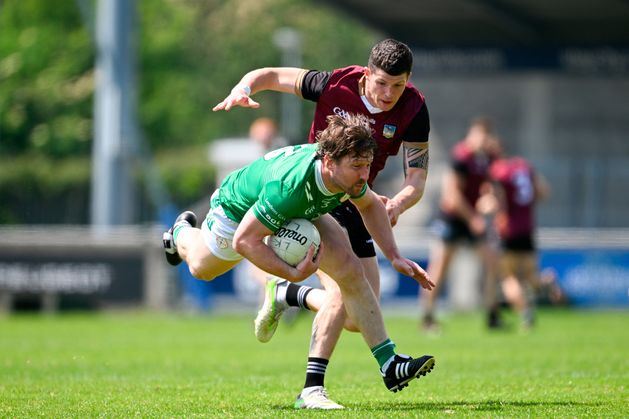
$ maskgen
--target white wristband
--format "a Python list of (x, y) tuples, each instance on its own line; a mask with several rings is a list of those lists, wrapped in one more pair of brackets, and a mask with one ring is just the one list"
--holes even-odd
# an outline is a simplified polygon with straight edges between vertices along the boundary
[(237, 85), (231, 90), (242, 89), (248, 97), (249, 96), (251, 95), (251, 87), (245, 84), (241, 84), (243, 83)]

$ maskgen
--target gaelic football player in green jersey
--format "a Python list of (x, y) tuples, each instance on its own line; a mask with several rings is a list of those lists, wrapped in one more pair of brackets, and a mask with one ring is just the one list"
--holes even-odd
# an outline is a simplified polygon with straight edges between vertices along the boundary
[[(317, 132), (325, 129), (327, 115), (359, 114), (368, 117), (377, 146), (368, 181), (370, 187), (390, 156), (396, 155), (401, 147), (404, 158), (404, 181), (397, 193), (390, 197), (380, 195), (392, 225), (396, 225), (401, 214), (416, 204), (422, 197), (428, 172), (430, 120), (425, 97), (410, 81), (414, 57), (411, 50), (405, 43), (392, 39), (384, 39), (373, 46), (366, 66), (352, 65), (327, 71), (287, 67), (267, 67), (255, 69), (245, 74), (225, 99), (213, 107), (214, 111), (229, 110), (235, 107), (258, 108), (262, 105), (250, 96), (263, 91), (274, 91), (290, 94), (316, 103), (308, 141), (314, 143)], [(324, 289), (314, 289), (275, 277), (266, 279), (265, 300), (255, 320), (255, 335), (260, 342), (267, 342), (272, 338), (282, 314), (290, 307), (299, 307), (318, 313), (313, 322), (303, 389), (295, 404), (297, 408), (323, 409), (334, 403), (323, 391), (326, 371), (340, 333), (319, 334), (315, 331), (329, 328), (326, 319), (334, 319), (336, 325), (357, 333), (360, 329), (345, 313), (340, 290), (333, 278), (321, 271), (317, 274)], [(349, 199), (328, 213), (345, 229), (353, 251), (360, 261), (366, 278), (378, 299), (380, 294), (380, 279), (378, 262), (374, 242), (359, 210)], [(317, 351), (328, 357), (315, 357), (310, 349), (314, 347), (322, 348)], [(347, 319), (343, 324), (337, 319), (343, 316)], [(307, 300), (296, 298), (306, 294)]]
[[(353, 253), (344, 231), (328, 212), (349, 198), (358, 208), (371, 235), (396, 270), (415, 279), (427, 290), (434, 286), (423, 269), (414, 262), (401, 256), (394, 239), (384, 203), (366, 185), (376, 145), (367, 121), (362, 117), (351, 115), (345, 118), (335, 115), (329, 117), (327, 128), (319, 133), (316, 144), (291, 146), (268, 153), (253, 163), (229, 175), (211, 197), (211, 208), (200, 228), (196, 228), (196, 216), (188, 210), (179, 216), (171, 229), (164, 233), (163, 241), (168, 262), (175, 265), (185, 260), (195, 278), (210, 280), (228, 271), (245, 258), (267, 272), (294, 282), (302, 281), (320, 269), (332, 276), (340, 288), (347, 313), (357, 325), (378, 363), (386, 386), (390, 391), (399, 391), (413, 379), (430, 372), (434, 365), (434, 357), (427, 355), (417, 358), (396, 354), (394, 344), (387, 335), (378, 302), (364, 275), (359, 259)], [(320, 232), (322, 247), (315, 258), (313, 246), (304, 260), (295, 267), (286, 264), (262, 240), (274, 233), (287, 219), (309, 218)], [(341, 333), (333, 318), (324, 323), (335, 326), (317, 331), (321, 334)], [(326, 353), (317, 354), (317, 348), (313, 348), (315, 356), (328, 357)], [(327, 408), (342, 408), (332, 401)]]

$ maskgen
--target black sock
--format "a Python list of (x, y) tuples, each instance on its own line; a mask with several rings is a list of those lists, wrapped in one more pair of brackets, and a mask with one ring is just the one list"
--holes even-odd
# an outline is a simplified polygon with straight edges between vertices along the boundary
[(309, 357), (308, 359), (306, 379), (304, 386), (304, 388), (316, 386), (324, 386), (324, 380), (327, 367), (329, 360), (321, 358)]
[(306, 302), (306, 297), (313, 288), (306, 286), (302, 286), (291, 283), (289, 283), (287, 287), (286, 294), (286, 301), (289, 306), (294, 307), (300, 307), (309, 310), (309, 308)]

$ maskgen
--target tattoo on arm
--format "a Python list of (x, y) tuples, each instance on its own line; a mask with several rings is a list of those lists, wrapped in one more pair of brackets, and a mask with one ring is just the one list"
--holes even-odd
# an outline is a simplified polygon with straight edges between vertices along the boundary
[(405, 176), (408, 168), (418, 168), (428, 170), (429, 160), (429, 156), (428, 149), (427, 145), (423, 147), (407, 147), (405, 144), (404, 149), (404, 170)]

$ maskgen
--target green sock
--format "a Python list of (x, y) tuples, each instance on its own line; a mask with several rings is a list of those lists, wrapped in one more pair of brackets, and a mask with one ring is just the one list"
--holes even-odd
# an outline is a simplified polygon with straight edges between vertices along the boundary
[(386, 340), (370, 349), (376, 359), (381, 369), (389, 359), (395, 355), (395, 345), (390, 339), (386, 339)]

